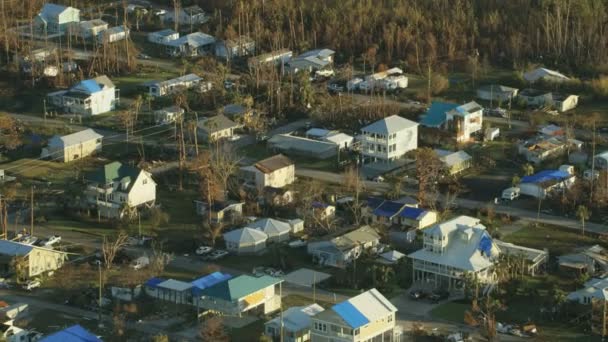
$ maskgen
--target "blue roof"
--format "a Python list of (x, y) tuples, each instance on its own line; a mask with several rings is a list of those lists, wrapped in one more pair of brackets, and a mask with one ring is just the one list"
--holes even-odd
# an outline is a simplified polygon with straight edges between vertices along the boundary
[(523, 183), (541, 183), (549, 181), (561, 181), (570, 177), (570, 175), (568, 172), (557, 170), (545, 170), (532, 175), (523, 177), (521, 181)]
[(400, 212), (399, 216), (402, 217), (414, 220), (418, 219), (420, 215), (426, 212), (426, 210), (425, 209), (410, 207), (406, 207)]
[(102, 340), (98, 338), (94, 335), (79, 325), (75, 325), (50, 335), (42, 339), (41, 342), (102, 342)]
[(328, 207), (329, 205), (322, 202), (317, 201), (313, 201), (311, 204), (313, 208), (319, 208), (323, 209)]
[(337, 304), (332, 307), (332, 310), (336, 312), (351, 328), (355, 329), (370, 323), (370, 322), (354, 305), (347, 301)]
[(447, 112), (458, 107), (458, 105), (453, 103), (437, 102), (432, 102), (431, 107), (428, 109), (424, 118), (421, 122), (422, 125), (430, 127), (438, 127), (442, 125), (446, 120), (446, 112)]
[(78, 87), (82, 87), (89, 93), (95, 93), (102, 90), (99, 84), (93, 79), (88, 79), (90, 80), (84, 80), (80, 82), (77, 86)]
[(374, 208), (378, 208), (384, 201), (385, 200), (380, 198), (374, 197), (369, 197), (367, 200), (367, 206), (376, 209)]
[(486, 233), (488, 232), (485, 232), (480, 240), (478, 248), (485, 256), (491, 256), (492, 245), (492, 241), (491, 237)]
[(392, 217), (398, 214), (400, 210), (404, 207), (404, 204), (391, 201), (386, 201), (379, 206), (379, 207), (374, 210), (373, 214), (377, 216), (386, 217)]
[(215, 272), (195, 280), (190, 283), (193, 285), (192, 291), (194, 295), (199, 295), (203, 289), (207, 288), (232, 278), (232, 275), (219, 272)]
[(165, 279), (154, 277), (150, 279), (144, 284), (144, 286), (149, 287), (155, 288), (157, 285), (165, 281)]

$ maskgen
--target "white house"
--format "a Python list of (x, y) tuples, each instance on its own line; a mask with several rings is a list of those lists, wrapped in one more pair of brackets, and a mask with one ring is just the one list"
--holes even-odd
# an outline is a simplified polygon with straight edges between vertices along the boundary
[(193, 26), (202, 24), (208, 21), (208, 17), (202, 9), (198, 6), (195, 5), (182, 8), (177, 11), (168, 11), (164, 19), (170, 22), (177, 22), (181, 25), (186, 26)]
[(254, 254), (263, 251), (266, 247), (266, 241), (269, 239), (267, 234), (257, 229), (245, 227), (228, 232), (223, 235), (227, 250), (239, 254)]
[(478, 98), (482, 100), (491, 101), (501, 102), (505, 103), (511, 101), (516, 97), (518, 93), (518, 89), (506, 86), (495, 84), (485, 85), (478, 88), (476, 93)]
[(234, 58), (247, 56), (255, 54), (255, 48), (256, 46), (255, 41), (248, 36), (243, 35), (234, 39), (230, 39), (218, 41), (215, 46), (215, 54), (216, 56), (225, 60), (230, 60)]
[(229, 119), (225, 116), (220, 114), (209, 118), (203, 118), (198, 121), (197, 126), (198, 127), (197, 131), (199, 136), (206, 141), (210, 142), (219, 140), (229, 138), (233, 136), (236, 129), (242, 126)]
[(228, 201), (226, 202), (214, 201), (210, 207), (206, 202), (194, 200), (197, 214), (203, 216), (209, 216), (209, 220), (213, 223), (221, 223), (228, 224), (238, 222), (242, 217), (244, 202)]
[(175, 31), (172, 29), (164, 29), (162, 30), (148, 33), (147, 37), (148, 41), (153, 43), (160, 44), (165, 44), (171, 41), (176, 40), (180, 37), (179, 33)]
[(144, 83), (143, 86), (147, 88), (147, 92), (152, 96), (157, 97), (165, 96), (176, 92), (182, 90), (186, 90), (198, 88), (202, 90), (204, 88), (203, 79), (199, 76), (195, 74), (188, 74), (173, 79), (162, 81), (153, 81)]
[(184, 56), (189, 57), (202, 56), (208, 54), (213, 53), (216, 40), (214, 37), (200, 32), (194, 32), (181, 37), (177, 39), (168, 41), (163, 43), (165, 45), (167, 54), (171, 56)]
[(119, 91), (115, 87), (111, 80), (107, 76), (103, 75), (95, 78), (81, 81), (68, 90), (64, 90), (50, 93), (47, 96), (51, 105), (61, 108), (69, 113), (84, 115), (95, 115), (105, 113), (114, 110), (119, 100)]
[(7, 240), (0, 240), (0, 274), (6, 274), (14, 272), (14, 261), (16, 257), (22, 260), (25, 269), (22, 275), (25, 278), (31, 278), (47, 272), (55, 271), (61, 267), (67, 259), (67, 253), (61, 251), (29, 245)]
[(51, 3), (45, 3), (39, 14), (34, 19), (37, 30), (44, 34), (62, 34), (80, 22), (80, 10), (72, 7), (59, 5)]
[(97, 170), (85, 176), (85, 181), (88, 183), (86, 193), (89, 204), (98, 210), (100, 216), (113, 218), (114, 217), (122, 217), (127, 209), (137, 208), (141, 206), (150, 206), (154, 205), (156, 198), (156, 185), (149, 172), (117, 162), (112, 162)]
[(532, 175), (523, 177), (519, 186), (521, 194), (543, 199), (550, 193), (556, 191), (564, 191), (574, 184), (576, 177), (568, 172), (559, 170), (545, 170)]
[(266, 234), (267, 236), (267, 242), (284, 242), (289, 240), (290, 234), (292, 228), (289, 223), (270, 218), (265, 218), (256, 221), (252, 223), (247, 224), (246, 227), (256, 229)]
[(556, 71), (544, 68), (538, 68), (525, 73), (524, 73), (523, 77), (527, 82), (533, 83), (541, 80), (549, 82), (561, 82), (569, 80), (568, 77)]
[(295, 164), (288, 158), (281, 154), (279, 154), (260, 161), (250, 166), (246, 166), (241, 168), (242, 173), (251, 174), (251, 176), (245, 177), (253, 180), (257, 189), (262, 191), (265, 187), (282, 188), (293, 183), (295, 180)]
[(591, 304), (593, 299), (597, 299), (603, 301), (608, 301), (608, 278), (592, 278), (585, 283), (582, 289), (572, 292), (568, 294), (567, 299), (572, 301), (576, 301), (582, 304)]
[(183, 116), (185, 112), (183, 108), (176, 106), (170, 106), (154, 111), (155, 121), (158, 124), (167, 124), (172, 123)]
[(362, 143), (361, 150), (364, 160), (371, 162), (383, 162), (387, 163), (403, 157), (406, 153), (417, 148), (418, 138), (418, 123), (409, 120), (396, 115), (392, 115), (362, 128)]
[(123, 40), (128, 38), (130, 34), (130, 30), (126, 27), (121, 25), (122, 26), (115, 26), (101, 32), (97, 37), (98, 43), (111, 43)]
[(470, 140), (473, 134), (481, 131), (483, 127), (483, 107), (473, 101), (462, 105), (461, 105), (450, 111), (446, 112), (447, 128), (456, 132), (456, 140), (459, 142), (465, 142)]
[(311, 72), (323, 70), (331, 70), (333, 63), (333, 56), (335, 51), (328, 49), (316, 49), (305, 52), (294, 58), (293, 58), (286, 63), (286, 67), (289, 72), (296, 73), (302, 70), (307, 72)]
[(606, 152), (603, 152), (594, 156), (595, 162), (595, 167), (599, 169), (608, 169), (608, 151), (604, 151)]
[(248, 65), (250, 69), (255, 69), (265, 65), (271, 64), (276, 66), (279, 65), (283, 65), (292, 59), (293, 53), (291, 50), (285, 49), (281, 49), (267, 53), (266, 53), (253, 57), (249, 58)]
[(387, 341), (399, 341), (395, 337), (396, 333), (395, 328), (397, 308), (376, 289), (371, 289), (356, 296), (335, 305), (313, 316), (310, 330), (312, 342), (338, 341), (342, 342)]
[(64, 162), (68, 162), (82, 158), (102, 150), (102, 140), (103, 136), (91, 129), (87, 129), (82, 131), (63, 136), (56, 135), (49, 139), (47, 147), (42, 150), (41, 157)]
[(108, 29), (108, 23), (100, 19), (92, 19), (94, 20), (82, 21), (79, 23), (80, 29), (79, 35), (84, 38), (94, 38), (98, 36), (102, 32)]
[(573, 109), (578, 105), (579, 99), (579, 95), (552, 93), (551, 96), (551, 104), (557, 111), (564, 112)]
[(310, 335), (311, 317), (323, 311), (323, 307), (317, 304), (311, 304), (307, 306), (299, 306), (291, 307), (286, 310), (278, 317), (272, 319), (265, 323), (264, 334), (273, 338), (280, 338), (282, 333), (283, 335), (282, 340), (286, 342), (305, 342), (310, 341), (311, 337)]
[(454, 175), (459, 173), (467, 169), (472, 166), (472, 158), (469, 154), (462, 150), (454, 152), (440, 149), (435, 149), (435, 151), (444, 165), (447, 171), (450, 175)]
[(342, 268), (344, 268), (359, 257), (364, 250), (368, 249), (372, 249), (380, 243), (380, 235), (374, 229), (369, 226), (364, 226), (360, 228), (332, 239), (323, 241), (309, 242), (307, 246), (307, 251), (320, 265)]
[(314, 139), (327, 142), (333, 143), (337, 145), (341, 149), (347, 149), (351, 147), (354, 141), (354, 137), (337, 131), (333, 131), (325, 129), (315, 128), (310, 128), (306, 133), (306, 137), (310, 139)]

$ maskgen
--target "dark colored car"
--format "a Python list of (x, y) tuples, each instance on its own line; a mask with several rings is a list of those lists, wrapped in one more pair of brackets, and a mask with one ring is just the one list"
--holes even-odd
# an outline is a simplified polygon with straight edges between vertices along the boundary
[(427, 297), (428, 295), (428, 294), (421, 290), (411, 290), (409, 294), (410, 298), (414, 300), (419, 300)]
[(444, 290), (438, 290), (440, 291), (435, 291), (429, 296), (429, 300), (433, 303), (437, 303), (441, 301), (449, 298), (449, 292)]

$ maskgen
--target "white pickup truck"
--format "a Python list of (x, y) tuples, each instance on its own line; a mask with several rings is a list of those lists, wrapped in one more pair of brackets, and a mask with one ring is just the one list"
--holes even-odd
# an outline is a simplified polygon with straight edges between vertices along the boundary
[(511, 187), (504, 190), (501, 197), (503, 200), (507, 200), (511, 201), (519, 197), (520, 195), (520, 188), (518, 187)]

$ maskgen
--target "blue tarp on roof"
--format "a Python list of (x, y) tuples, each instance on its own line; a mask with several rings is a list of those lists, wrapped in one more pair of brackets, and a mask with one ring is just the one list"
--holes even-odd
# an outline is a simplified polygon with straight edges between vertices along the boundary
[(316, 201), (315, 201), (311, 204), (313, 208), (315, 208), (324, 209), (328, 207), (328, 205), (324, 203)]
[(350, 302), (346, 301), (335, 305), (332, 308), (346, 323), (350, 325), (351, 328), (356, 329), (371, 322), (356, 308), (355, 308)]
[(391, 201), (386, 201), (379, 206), (379, 207), (374, 210), (373, 214), (377, 216), (390, 218), (394, 216), (399, 213), (399, 212), (404, 205), (404, 204)]
[(98, 338), (94, 335), (79, 325), (75, 325), (50, 335), (42, 339), (41, 342), (102, 342), (102, 340)]
[(446, 120), (446, 112), (447, 112), (458, 107), (458, 105), (453, 103), (437, 102), (432, 102), (431, 107), (428, 109), (424, 118), (421, 122), (422, 125), (429, 127), (438, 127), (442, 125)]
[(100, 86), (95, 80), (91, 79), (88, 80), (85, 80), (80, 82), (79, 86), (83, 87), (89, 93), (95, 93), (102, 90)]
[(545, 170), (532, 175), (523, 177), (521, 181), (523, 183), (541, 183), (549, 181), (561, 181), (570, 177), (570, 175), (568, 172), (557, 170)]
[(425, 209), (409, 207), (405, 207), (400, 213), (399, 216), (402, 217), (409, 219), (416, 220), (423, 213), (427, 211)]
[(165, 281), (165, 279), (154, 277), (150, 279), (144, 284), (144, 286), (154, 288), (159, 284)]
[(190, 283), (193, 285), (192, 291), (194, 295), (199, 295), (203, 289), (207, 288), (232, 278), (232, 275), (224, 273), (219, 272), (215, 272), (195, 280)]
[(485, 256), (491, 256), (492, 244), (492, 240), (490, 236), (486, 233), (484, 233), (480, 240), (478, 248)]
[(374, 197), (369, 197), (367, 200), (367, 206), (374, 209), (379, 207), (385, 200), (380, 198)]

